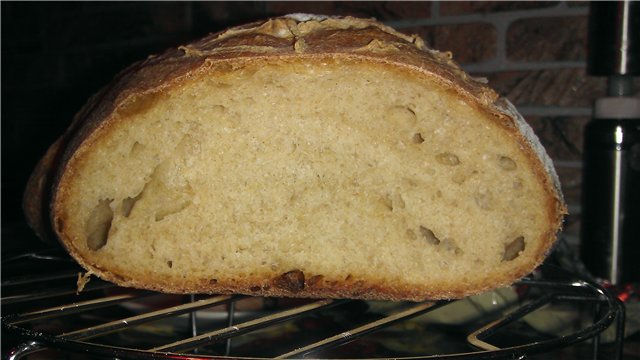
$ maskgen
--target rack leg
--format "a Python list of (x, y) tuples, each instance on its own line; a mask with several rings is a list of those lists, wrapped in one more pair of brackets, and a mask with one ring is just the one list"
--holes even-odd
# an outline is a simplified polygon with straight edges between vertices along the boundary
[(616, 321), (616, 336), (615, 340), (616, 352), (616, 360), (623, 360), (623, 350), (625, 330), (626, 310), (624, 303), (618, 299), (617, 299), (616, 303), (619, 308), (619, 312)]
[[(598, 358), (600, 339), (600, 333), (598, 333), (593, 337), (592, 342), (592, 358), (593, 360), (597, 360)], [(598, 301), (595, 305), (594, 310), (594, 322), (597, 322), (600, 316), (601, 306), (599, 302)]]
[[(229, 305), (228, 314), (228, 327), (229, 327), (233, 326), (234, 322), (235, 310), (235, 301), (231, 301)], [(225, 356), (230, 356), (232, 345), (232, 338), (227, 338), (226, 343)]]
[(18, 346), (10, 350), (7, 354), (7, 360), (17, 360), (23, 358), (23, 357), (40, 351), (45, 350), (38, 342), (34, 341), (29, 341)]
[[(191, 331), (191, 336), (195, 338), (198, 334), (197, 323), (197, 318), (196, 311), (191, 311), (189, 314), (189, 323)], [(190, 294), (190, 302), (195, 302), (195, 296), (194, 294)], [(197, 349), (194, 349), (194, 353), (197, 353)]]

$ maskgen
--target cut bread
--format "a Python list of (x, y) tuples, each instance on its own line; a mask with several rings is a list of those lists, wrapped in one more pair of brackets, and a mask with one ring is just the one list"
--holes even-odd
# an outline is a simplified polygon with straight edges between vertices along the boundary
[(116, 284), (174, 293), (237, 293), (272, 296), (423, 300), (461, 297), (512, 283), (535, 268), (550, 250), (566, 210), (553, 167), (536, 137), (512, 106), (481, 82), (467, 76), (450, 59), (450, 54), (429, 50), (419, 38), (403, 35), (372, 20), (294, 15), (230, 29), (131, 66), (83, 108), (72, 127), (34, 172), (25, 206), (35, 228), (41, 229), (39, 199), (46, 192), (45, 169), (55, 168), (50, 200), (50, 216), (55, 233), (74, 258), (89, 271)]

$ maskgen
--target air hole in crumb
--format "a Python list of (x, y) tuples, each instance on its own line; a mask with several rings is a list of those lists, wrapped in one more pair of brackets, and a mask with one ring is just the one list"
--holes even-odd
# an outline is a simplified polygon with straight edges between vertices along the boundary
[(214, 105), (210, 107), (211, 111), (217, 114), (223, 114), (227, 112), (227, 108), (225, 106), (221, 105)]
[(401, 194), (397, 192), (396, 192), (392, 194), (392, 204), (394, 208), (400, 209), (404, 209), (406, 206), (406, 204)]
[(403, 128), (408, 128), (414, 126), (417, 120), (415, 112), (409, 108), (405, 106), (399, 105), (401, 106), (392, 106), (386, 109), (383, 116), (386, 121), (396, 126)]
[(403, 209), (407, 206), (401, 194), (397, 192), (394, 192), (383, 197), (383, 203), (387, 209), (392, 211), (395, 209)]
[(504, 253), (502, 261), (511, 261), (517, 258), (525, 248), (524, 236), (519, 236), (512, 241), (505, 245)]
[(457, 244), (453, 239), (449, 238), (445, 238), (441, 243), (445, 250), (452, 252), (456, 255), (459, 256), (463, 254), (464, 252)]
[(412, 138), (413, 143), (416, 144), (420, 144), (424, 142), (425, 141), (421, 134), (422, 133), (415, 133)]
[(487, 192), (483, 193), (476, 193), (474, 196), (474, 200), (477, 206), (483, 210), (490, 210), (493, 200), (492, 194), (490, 192)]
[(104, 199), (99, 201), (91, 213), (86, 225), (86, 230), (87, 238), (86, 240), (88, 248), (94, 251), (98, 250), (106, 245), (114, 214), (110, 206), (112, 199)]
[(160, 209), (156, 212), (155, 217), (155, 221), (160, 221), (168, 216), (179, 213), (191, 205), (191, 201), (185, 201), (183, 202), (175, 203)]
[(213, 285), (217, 284), (218, 280), (216, 279), (210, 279), (209, 282), (210, 285)]
[(498, 159), (498, 164), (501, 169), (508, 171), (512, 171), (516, 169), (517, 165), (515, 161), (509, 157), (505, 156), (500, 156)]
[(305, 277), (303, 272), (297, 269), (284, 273), (273, 280), (273, 285), (278, 288), (294, 293), (298, 292), (304, 289), (305, 283)]
[(402, 179), (403, 183), (411, 187), (415, 187), (418, 186), (418, 182), (414, 179), (405, 177), (405, 178)]
[(392, 211), (393, 209), (393, 204), (391, 199), (389, 195), (387, 195), (381, 197), (381, 202), (382, 204), (387, 210)]
[(523, 186), (522, 181), (518, 178), (515, 179), (513, 183), (513, 189), (515, 190), (519, 190), (523, 188)]
[(132, 146), (129, 152), (129, 156), (134, 157), (136, 157), (141, 154), (145, 147), (145, 146), (137, 141), (135, 141)]
[(125, 217), (129, 217), (136, 203), (142, 196), (142, 192), (136, 196), (132, 198), (128, 197), (122, 200), (121, 209), (121, 214)]
[(457, 155), (447, 152), (443, 152), (445, 153), (440, 153), (436, 155), (436, 161), (439, 163), (443, 165), (450, 166), (455, 166), (460, 164), (460, 161)]
[(435, 235), (432, 230), (429, 229), (423, 226), (420, 226), (419, 229), (421, 234), (426, 241), (431, 244), (436, 245), (440, 244), (441, 241)]
[(467, 178), (465, 174), (461, 172), (460, 172), (453, 174), (452, 180), (455, 184), (460, 185), (465, 182), (465, 181)]
[(173, 264), (174, 263), (170, 260), (166, 262), (168, 267), (171, 268), (172, 268)]

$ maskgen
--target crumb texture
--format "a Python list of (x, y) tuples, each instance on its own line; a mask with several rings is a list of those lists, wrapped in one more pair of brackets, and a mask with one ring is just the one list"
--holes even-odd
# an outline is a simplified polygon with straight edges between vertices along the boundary
[(335, 59), (331, 61), (287, 61), (248, 65), (224, 72), (211, 68), (163, 92), (136, 96), (116, 110), (110, 123), (92, 135), (90, 147), (81, 148), (71, 164), (75, 170), (63, 180), (68, 191), (58, 207), (63, 209), (66, 237), (89, 264), (144, 283), (154, 283), (174, 292), (212, 289), (264, 293), (276, 288), (292, 296), (306, 289), (330, 289), (341, 284), (354, 284), (354, 289), (411, 289), (413, 298), (447, 296), (434, 294), (433, 289), (449, 289), (454, 293), (484, 288), (499, 274), (518, 272), (539, 262), (555, 229), (547, 212), (550, 193), (536, 174), (527, 153), (491, 115), (417, 72), (403, 71), (379, 64)]

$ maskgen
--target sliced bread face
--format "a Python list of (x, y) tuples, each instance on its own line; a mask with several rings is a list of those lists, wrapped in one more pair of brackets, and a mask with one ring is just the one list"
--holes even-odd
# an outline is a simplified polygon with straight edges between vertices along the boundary
[[(52, 220), (56, 233), (70, 252), (87, 270), (117, 284), (177, 293), (204, 292), (281, 296), (419, 300), (461, 297), (511, 283), (536, 267), (552, 246), (565, 209), (557, 185), (557, 180), (535, 138), (523, 136), (523, 128), (530, 130), (513, 111), (485, 99), (488, 89), (473, 93), (463, 80), (415, 65), (420, 60), (381, 56), (379, 51), (363, 52), (312, 51), (314, 42), (307, 38), (305, 52), (293, 47), (290, 54), (274, 56), (217, 55), (216, 60), (184, 65), (190, 70), (137, 91), (116, 91), (110, 106), (98, 106), (78, 135), (72, 135), (53, 191)], [(306, 21), (286, 19), (300, 28)], [(398, 44), (407, 45), (406, 39), (396, 38)], [(280, 28), (271, 24), (275, 35)]]

